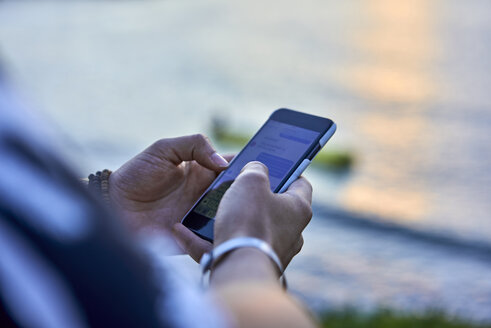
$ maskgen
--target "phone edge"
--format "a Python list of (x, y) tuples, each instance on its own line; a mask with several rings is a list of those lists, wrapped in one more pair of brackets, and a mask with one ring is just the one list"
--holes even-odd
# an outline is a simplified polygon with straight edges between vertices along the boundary
[(320, 147), (317, 153), (310, 159), (304, 159), (301, 163), (288, 179), (278, 192), (278, 193), (282, 193), (286, 191), (291, 184), (300, 177), (300, 176), (306, 169), (310, 165), (312, 161), (315, 157), (327, 143), (335, 133), (337, 129), (337, 125), (333, 122), (331, 126), (325, 134), (319, 139), (319, 143)]
[[(310, 164), (312, 160), (304, 159), (301, 163), (288, 179), (283, 185), (277, 193), (282, 193), (287, 190), (287, 189), (305, 170)], [(334, 121), (330, 120), (332, 124), (323, 136), (319, 140), (320, 150), (311, 158), (313, 159), (327, 143), (331, 138), (337, 130), (337, 126)], [(184, 220), (194, 208), (214, 185), (215, 183), (221, 176), (225, 171), (222, 171), (214, 180), (206, 190), (202, 194), (199, 198), (180, 220), (180, 223), (184, 225)], [(188, 229), (200, 237), (208, 241), (213, 242), (213, 240), (208, 237), (201, 234), (194, 230), (187, 227)], [(268, 118), (268, 120), (272, 118), (273, 114), (278, 111), (283, 109), (295, 112), (297, 111), (285, 108), (281, 108), (274, 111)], [(266, 121), (256, 133), (257, 134), (263, 128), (267, 121)], [(235, 156), (229, 164), (229, 167), (233, 163), (237, 156)], [(245, 149), (247, 146), (254, 137), (254, 135), (244, 147)], [(306, 165), (302, 165), (305, 161), (309, 161)], [(316, 116), (311, 114), (307, 114), (311, 116)]]

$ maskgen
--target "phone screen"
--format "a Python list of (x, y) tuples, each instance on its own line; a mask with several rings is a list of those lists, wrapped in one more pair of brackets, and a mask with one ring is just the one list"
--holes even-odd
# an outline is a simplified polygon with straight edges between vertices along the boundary
[(274, 192), (278, 190), (282, 181), (287, 177), (287, 175), (309, 149), (313, 143), (319, 136), (320, 132), (311, 130), (270, 119), (264, 125), (230, 165), (228, 169), (221, 174), (211, 187), (194, 208), (192, 212), (203, 216), (210, 219), (214, 219), (221, 199), (224, 194), (247, 163), (253, 161), (258, 161), (266, 165), (269, 170), (269, 177), (271, 189)]

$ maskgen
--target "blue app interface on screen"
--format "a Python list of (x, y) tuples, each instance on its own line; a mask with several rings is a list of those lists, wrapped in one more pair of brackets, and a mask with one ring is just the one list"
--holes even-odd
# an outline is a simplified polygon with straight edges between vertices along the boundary
[(272, 192), (274, 191), (299, 159), (308, 149), (319, 135), (317, 132), (277, 121), (269, 120), (248, 145), (237, 157), (231, 165), (201, 200), (193, 211), (211, 219), (215, 217), (218, 205), (223, 195), (243, 168), (248, 162), (255, 161), (261, 162), (267, 166), (269, 170), (269, 178)]

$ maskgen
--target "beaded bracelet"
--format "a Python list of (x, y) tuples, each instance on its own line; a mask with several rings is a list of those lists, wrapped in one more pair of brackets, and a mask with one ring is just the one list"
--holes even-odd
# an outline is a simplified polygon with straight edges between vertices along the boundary
[(88, 189), (96, 195), (100, 195), (102, 199), (106, 204), (110, 204), (109, 191), (109, 177), (112, 171), (105, 169), (106, 170), (96, 172), (96, 174), (90, 174), (88, 178)]

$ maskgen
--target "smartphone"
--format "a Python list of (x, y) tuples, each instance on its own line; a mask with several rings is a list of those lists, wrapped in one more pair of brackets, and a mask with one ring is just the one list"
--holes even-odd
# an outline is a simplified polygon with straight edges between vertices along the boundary
[(189, 211), (182, 220), (183, 225), (205, 240), (213, 242), (213, 232), (214, 220), (221, 198), (247, 163), (253, 161), (260, 161), (268, 167), (271, 190), (276, 193), (282, 193), (299, 177), (311, 162), (314, 157), (333, 135), (336, 129), (336, 125), (332, 120), (288, 109), (284, 108), (275, 111), (241, 151), (230, 163), (227, 169), (220, 174)]

